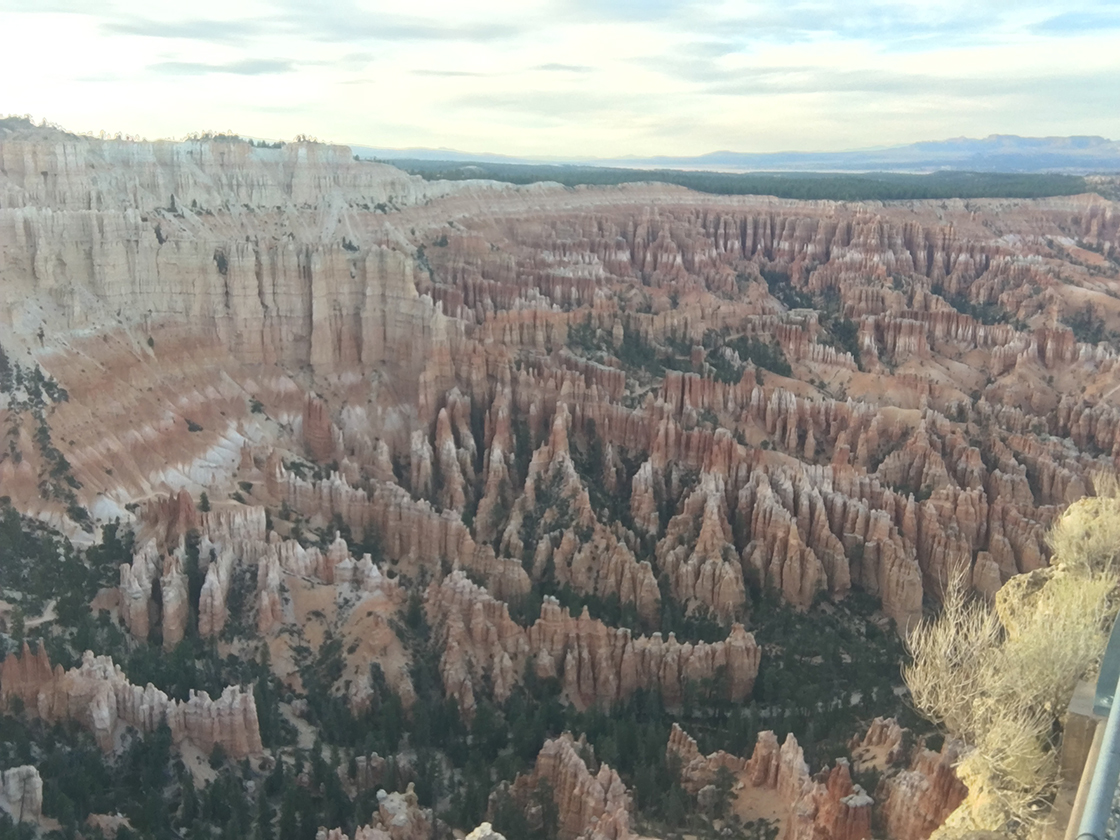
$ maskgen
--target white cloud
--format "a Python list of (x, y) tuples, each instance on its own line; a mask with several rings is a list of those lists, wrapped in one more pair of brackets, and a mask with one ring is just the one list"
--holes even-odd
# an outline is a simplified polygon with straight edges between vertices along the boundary
[(996, 0), (877, 1), (859, 4), (804, 0), (704, 3), (675, 0), (539, 0), (532, 2), (437, 0), (410, 8), (390, 2), (279, 0), (203, 0), (174, 8), (131, 0), (93, 4), (55, 0), (7, 0), (0, 15), (7, 48), (0, 54), (0, 74), (11, 81), (0, 100), (0, 111), (41, 116), (75, 130), (110, 130), (159, 138), (214, 128), (279, 139), (305, 133), (342, 142), (380, 146), (431, 146), (528, 155), (599, 156), (703, 153), (712, 150), (840, 149), (994, 133), (1120, 135), (1120, 52), (1115, 49), (1120, 3), (1110, 0), (1065, 5), (1033, 0), (1010, 4)]

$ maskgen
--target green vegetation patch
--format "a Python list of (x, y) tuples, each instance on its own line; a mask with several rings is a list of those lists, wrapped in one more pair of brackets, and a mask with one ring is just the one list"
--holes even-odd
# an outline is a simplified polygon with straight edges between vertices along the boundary
[(429, 180), (489, 179), (515, 184), (554, 182), (570, 187), (583, 185), (606, 186), (645, 182), (657, 182), (678, 185), (702, 192), (729, 195), (764, 195), (803, 200), (839, 200), (843, 201), (996, 198), (1030, 198), (1079, 194), (1092, 191), (1092, 187), (1080, 176), (1052, 174), (988, 173), (946, 171), (929, 174), (881, 173), (843, 174), (804, 172), (778, 173), (774, 172), (736, 173), (666, 169), (631, 169), (574, 165), (490, 163), (400, 159), (386, 162)]

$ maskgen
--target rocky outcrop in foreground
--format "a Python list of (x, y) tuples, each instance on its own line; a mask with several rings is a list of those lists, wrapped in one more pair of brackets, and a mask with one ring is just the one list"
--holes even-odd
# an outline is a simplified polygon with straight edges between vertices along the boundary
[(87, 650), (80, 666), (65, 672), (60, 665), (53, 668), (43, 647), (34, 655), (25, 642), (21, 655), (10, 654), (0, 667), (0, 701), (7, 709), (14, 698), (18, 698), (27, 713), (49, 722), (75, 720), (91, 731), (101, 748), (107, 752), (115, 750), (123, 726), (130, 726), (142, 732), (151, 732), (164, 723), (169, 727), (175, 744), (190, 741), (206, 755), (219, 743), (230, 757), (238, 759), (261, 753), (262, 747), (253, 692), (229, 685), (215, 701), (205, 692), (192, 691), (187, 701), (175, 701), (150, 684), (142, 688), (132, 684), (109, 657), (96, 657)]

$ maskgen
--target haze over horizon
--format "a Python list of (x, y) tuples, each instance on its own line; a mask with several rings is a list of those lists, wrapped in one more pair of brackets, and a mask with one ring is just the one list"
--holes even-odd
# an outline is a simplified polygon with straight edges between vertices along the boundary
[(870, 3), (857, 10), (814, 0), (714, 5), (668, 0), (554, 0), (529, 4), (436, 2), (402, 15), (395, 4), (347, 2), (312, 8), (289, 0), (219, 3), (209, 0), (185, 7), (161, 8), (126, 0), (91, 7), (76, 0), (2, 0), (0, 26), (8, 35), (0, 71), (22, 83), (0, 98), (0, 113), (27, 113), (80, 132), (120, 132), (154, 139), (210, 130), (281, 140), (305, 133), (333, 142), (390, 148), (422, 147), (550, 158), (699, 155), (725, 149), (739, 152), (842, 151), (993, 134), (1120, 137), (1120, 50), (1120, 1), (1104, 0), (1079, 4), (974, 2)]

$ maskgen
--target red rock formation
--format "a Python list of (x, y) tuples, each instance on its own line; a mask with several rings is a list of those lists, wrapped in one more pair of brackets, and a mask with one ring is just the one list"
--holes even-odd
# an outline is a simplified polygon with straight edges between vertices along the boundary
[(680, 781), (683, 788), (690, 793), (696, 793), (704, 787), (712, 783), (720, 767), (725, 767), (733, 773), (737, 774), (747, 770), (748, 761), (724, 751), (718, 751), (706, 757), (701, 754), (695, 740), (684, 731), (678, 724), (674, 723), (670, 733), (666, 754), (679, 760)]
[(871, 807), (874, 800), (860, 787), (852, 783), (847, 762), (841, 758), (829, 772), (826, 780), (822, 783), (818, 781), (813, 784), (810, 803), (805, 803), (795, 809), (787, 837), (802, 840), (823, 840), (827, 838), (853, 840), (861, 840), (871, 837)]
[(475, 518), (476, 533), (479, 541), (490, 542), (496, 537), (506, 512), (512, 508), (513, 498), (513, 480), (509, 469), (513, 465), (514, 449), (510, 413), (510, 393), (508, 388), (499, 388), (487, 416), (485, 436), (488, 443), (483, 468), (483, 494), (478, 506)]
[(681, 512), (669, 521), (664, 539), (657, 546), (658, 567), (669, 577), (674, 598), (690, 607), (703, 606), (724, 619), (741, 615), (746, 598), (741, 567), (735, 552), (726, 506), (726, 493), (723, 479), (717, 474), (703, 473), (695, 490), (683, 501)]
[(131, 684), (109, 657), (96, 657), (87, 650), (80, 666), (64, 672), (60, 665), (53, 670), (42, 647), (34, 656), (25, 642), (22, 655), (10, 654), (0, 668), (0, 702), (7, 704), (12, 697), (19, 697), (28, 713), (50, 722), (74, 719), (90, 730), (104, 751), (111, 751), (116, 743), (118, 722), (148, 733), (166, 721), (176, 744), (188, 739), (206, 754), (219, 742), (230, 756), (239, 759), (262, 751), (254, 695), (233, 686), (227, 687), (216, 701), (205, 692), (191, 692), (189, 699), (181, 702), (173, 700), (150, 684), (143, 688)]
[(638, 562), (627, 545), (601, 524), (597, 524), (589, 539), (582, 542), (573, 529), (569, 528), (560, 535), (558, 544), (554, 549), (551, 540), (540, 541), (534, 556), (534, 569), (551, 564), (556, 583), (562, 586), (569, 585), (575, 592), (598, 595), (603, 598), (617, 597), (622, 604), (632, 603), (643, 620), (653, 626), (659, 619), (661, 595), (652, 567), (648, 561)]
[(774, 732), (767, 731), (760, 733), (751, 759), (745, 760), (721, 751), (705, 757), (700, 754), (694, 740), (674, 724), (667, 748), (668, 754), (679, 759), (682, 786), (692, 792), (698, 792), (711, 783), (720, 767), (728, 769), (751, 787), (773, 790), (785, 813), (782, 819), (782, 837), (786, 840), (863, 840), (871, 837), (871, 797), (851, 780), (847, 761), (841, 758), (832, 769), (811, 778), (802, 751), (793, 735), (789, 734), (780, 750)]
[(553, 418), (548, 441), (536, 450), (528, 467), (523, 493), (516, 501), (501, 541), (500, 554), (517, 558), (533, 548), (522, 543), (523, 526), (527, 517), (536, 523), (535, 532), (543, 535), (570, 527), (592, 528), (596, 521), (590, 505), (588, 493), (577, 473), (569, 451), (568, 428), (571, 419), (566, 404), (560, 403)]
[(302, 420), (302, 438), (309, 454), (316, 460), (324, 463), (333, 459), (335, 451), (334, 438), (332, 430), (332, 425), (326, 404), (321, 400), (309, 395), (305, 402)]
[(143, 509), (143, 519), (155, 528), (158, 547), (168, 548), (178, 544), (180, 538), (189, 531), (198, 528), (199, 514), (189, 493), (184, 489), (175, 494), (167, 496), (160, 496), (146, 503)]
[(524, 807), (529, 803), (531, 795), (543, 781), (549, 784), (558, 812), (558, 836), (564, 840), (630, 840), (636, 836), (630, 829), (629, 812), (631, 805), (630, 794), (616, 772), (605, 764), (600, 764), (596, 773), (591, 771), (581, 754), (589, 756), (589, 760), (594, 764), (593, 748), (582, 738), (576, 742), (569, 733), (558, 738), (547, 740), (539, 753), (532, 773), (517, 777), (509, 794)]
[[(740, 492), (738, 513), (748, 526), (752, 540), (743, 551), (743, 566), (761, 586), (777, 589), (789, 603), (806, 609), (818, 591), (827, 587), (828, 579), (823, 565), (812, 548), (804, 543), (795, 520), (782, 504), (763, 475), (757, 473), (755, 480)], [(826, 528), (824, 532), (830, 538), (837, 595), (847, 592), (846, 581), (849, 577), (846, 558), (836, 538)], [(822, 504), (814, 511), (817, 523), (826, 522)]]
[(280, 626), (284, 620), (283, 603), (281, 595), (281, 570), (279, 553), (263, 558), (257, 565), (257, 603), (258, 609), (257, 626), (260, 633), (265, 634)]
[(953, 767), (958, 757), (950, 742), (946, 741), (940, 753), (925, 749), (919, 750), (912, 760), (910, 768), (884, 780), (883, 785), (886, 795), (881, 808), (888, 835), (897, 840), (926, 840), (964, 800), (969, 790), (956, 776)]
[(174, 553), (165, 559), (163, 573), (160, 579), (162, 607), (162, 629), (163, 647), (165, 651), (171, 651), (184, 638), (189, 611), (189, 603), (188, 582), (178, 555)]
[[(1093, 488), (1092, 474), (1120, 455), (1115, 351), (1080, 343), (1061, 321), (1090, 301), (1114, 329), (1118, 310), (1101, 288), (1120, 243), (1120, 218), (1102, 198), (844, 205), (702, 195), (664, 185), (574, 190), (421, 181), (376, 164), (358, 164), (341, 148), (302, 143), (266, 151), (206, 142), (154, 145), (96, 141), (29, 130), (0, 140), (0, 303), (10, 358), (29, 356), (71, 393), (45, 413), (52, 441), (74, 470), (76, 498), (98, 522), (127, 516), (129, 502), (146, 499), (142, 529), (155, 548), (120, 571), (120, 615), (139, 638), (162, 623), (165, 646), (182, 637), (186, 613), (180, 540), (192, 528), (203, 534), (200, 632), (213, 637), (225, 624), (231, 574), (257, 563), (259, 627), (271, 630), (284, 620), (283, 575), (344, 587), (370, 586), (378, 570), (342, 549), (308, 551), (265, 535), (261, 508), (237, 525), (218, 500), (246, 480), (256, 499), (288, 506), (319, 531), (338, 516), (358, 539), (377, 539), (404, 576), (438, 580), (449, 566), (481, 575), (495, 599), (517, 599), (548, 571), (579, 592), (633, 602), (646, 623), (657, 619), (657, 576), (667, 573), (676, 599), (729, 616), (744, 609), (743, 576), (774, 587), (798, 606), (860, 586), (904, 628), (958, 567), (982, 593), (1047, 562), (1044, 534), (1057, 509)], [(562, 654), (533, 663), (562, 677), (574, 702), (596, 702), (624, 684), (654, 685), (675, 697), (677, 641), (625, 639), (569, 615), (555, 621)], [(73, 528), (63, 503), (39, 492), (43, 454), (26, 416), (0, 455), (0, 482), (21, 509)], [(666, 357), (702, 372), (729, 360), (730, 336), (778, 342), (793, 367), (788, 378), (746, 365), (738, 383), (659, 369)], [(823, 318), (774, 298), (762, 272), (858, 324), (857, 359), (822, 344)], [(567, 437), (600, 443), (604, 461), (590, 474), (633, 515), (632, 534), (591, 505)], [(299, 452), (338, 462), (338, 473), (316, 482), (285, 473), (282, 459)], [(987, 325), (953, 308), (963, 301), (1006, 311), (1008, 323)], [(627, 647), (658, 659), (657, 665), (619, 671)], [(190, 498), (206, 487), (215, 510), (200, 516)], [(9, 407), (0, 426), (13, 429), (21, 411)]]
[[(197, 530), (201, 530), (197, 547), (200, 565), (205, 575), (197, 609), (199, 634), (207, 638), (219, 635), (228, 618), (227, 601), (234, 568), (243, 563), (258, 563), (268, 550), (264, 507), (236, 506), (217, 506), (201, 515)], [(135, 554), (132, 564), (122, 564), (119, 590), (122, 620), (136, 638), (147, 639), (153, 616), (161, 616), (164, 650), (173, 649), (184, 638), (189, 611), (187, 581), (183, 569), (186, 553), (185, 538), (180, 534), (177, 547), (161, 559), (154, 540), (146, 541)], [(167, 508), (158, 502), (148, 506), (150, 523), (158, 533), (167, 533), (171, 526), (155, 517)], [(159, 574), (161, 603), (152, 598), (153, 582)], [(263, 615), (275, 614), (275, 604), (264, 604)], [(258, 582), (263, 579), (258, 567)]]
[(125, 626), (135, 638), (146, 641), (150, 630), (150, 616), (154, 606), (151, 601), (153, 579), (161, 563), (154, 541), (144, 544), (134, 555), (132, 564), (122, 564), (120, 568), (120, 617)]
[(553, 599), (545, 599), (539, 620), (529, 629), (530, 650), (538, 677), (559, 677), (569, 699), (582, 709), (599, 702), (612, 703), (626, 698), (639, 688), (659, 690), (668, 706), (675, 707), (682, 702), (686, 683), (712, 677), (720, 667), (726, 667), (728, 698), (738, 702), (749, 695), (757, 675), (760, 651), (752, 636), (736, 623), (725, 642), (679, 644), (672, 633), (664, 642), (660, 633), (633, 639), (628, 629), (614, 629), (588, 617), (586, 612), (575, 620)]
[(441, 409), (437, 418), (435, 447), (436, 469), (439, 477), (437, 502), (441, 508), (462, 512), (467, 500), (466, 485), (459, 459), (448, 413), (446, 408)]
[(433, 451), (427, 437), (421, 429), (412, 433), (410, 450), (411, 464), (410, 486), (415, 497), (423, 498), (431, 496)]
[(519, 561), (508, 558), (496, 558), (490, 546), (476, 544), (462, 518), (450, 511), (438, 512), (425, 500), (416, 501), (399, 485), (373, 482), (371, 494), (352, 487), (338, 474), (320, 482), (307, 482), (283, 470), (282, 466), (276, 465), (276, 485), (278, 492), (291, 508), (308, 516), (319, 515), (329, 521), (337, 514), (356, 535), (374, 534), (378, 537), (387, 558), (425, 569), (430, 574), (439, 570), (444, 560), (478, 572), (485, 577), (489, 588), (500, 598), (520, 597), (529, 591), (530, 582)]
[(539, 678), (559, 678), (568, 699), (580, 708), (623, 701), (640, 688), (659, 690), (668, 706), (680, 705), (688, 682), (709, 679), (725, 669), (729, 699), (739, 702), (751, 694), (761, 655), (752, 635), (736, 624), (725, 641), (714, 643), (680, 644), (671, 633), (665, 642), (658, 633), (633, 639), (629, 630), (611, 628), (585, 614), (575, 619), (552, 598), (545, 599), (539, 619), (526, 631), (510, 619), (506, 605), (469, 581), (462, 572), (454, 572), (440, 583), (429, 586), (425, 607), (444, 649), (440, 665), (446, 693), (455, 697), (466, 715), (473, 710), (475, 690), (483, 675), (489, 676), (496, 699), (504, 699), (530, 661)]
[(903, 758), (903, 731), (894, 718), (876, 717), (863, 737), (853, 738), (849, 745), (857, 770), (864, 765), (881, 765), (880, 768), (894, 764)]
[(228, 617), (227, 602), (233, 568), (236, 561), (232, 548), (224, 545), (214, 547), (212, 553), (205, 550), (210, 547), (208, 538), (200, 547), (201, 551), (209, 554), (212, 558), (207, 566), (198, 604), (198, 629), (200, 637), (209, 638), (218, 636), (224, 628)]
[(506, 700), (520, 676), (529, 650), (525, 631), (510, 618), (506, 604), (491, 597), (485, 590), (472, 584), (462, 571), (452, 573), (439, 584), (432, 583), (427, 592), (426, 605), (430, 623), (437, 628), (437, 636), (442, 650), (440, 668), (446, 694), (455, 698), (464, 715), (471, 716), (475, 705), (474, 684), (480, 684), (484, 675), (490, 677), (494, 699), (501, 703)]

